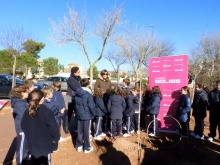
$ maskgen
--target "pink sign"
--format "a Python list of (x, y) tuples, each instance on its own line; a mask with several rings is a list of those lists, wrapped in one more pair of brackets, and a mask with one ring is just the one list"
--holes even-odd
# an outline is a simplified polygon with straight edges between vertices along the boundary
[(160, 128), (162, 128), (173, 129), (176, 122), (174, 120), (170, 120), (170, 121), (165, 119), (164, 116), (169, 116), (174, 117), (175, 115), (176, 109), (178, 105), (180, 96), (181, 96), (180, 89), (184, 86), (188, 86), (188, 56), (186, 55), (180, 55), (178, 56), (168, 56), (156, 58), (150, 58), (149, 61), (149, 86), (151, 90), (153, 86), (159, 86), (161, 90), (163, 98), (160, 105), (160, 111), (158, 117), (160, 123), (159, 124)]

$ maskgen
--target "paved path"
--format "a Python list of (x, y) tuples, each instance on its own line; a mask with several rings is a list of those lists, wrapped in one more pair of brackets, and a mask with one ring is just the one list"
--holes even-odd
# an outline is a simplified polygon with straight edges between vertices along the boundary
[[(14, 122), (12, 114), (12, 110), (9, 102), (0, 112), (0, 165), (3, 164), (12, 164), (11, 161), (15, 158), (16, 140), (16, 134), (14, 126)], [(62, 137), (66, 139), (70, 138), (70, 134), (65, 134), (61, 128), (61, 133)], [(14, 162), (13, 164), (15, 164)]]

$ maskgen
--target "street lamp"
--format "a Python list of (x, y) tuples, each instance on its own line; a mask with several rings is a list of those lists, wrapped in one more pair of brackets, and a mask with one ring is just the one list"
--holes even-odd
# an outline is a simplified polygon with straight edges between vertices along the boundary
[[(152, 47), (153, 49), (153, 42), (154, 44), (153, 39), (153, 35), (154, 25), (149, 25), (149, 26), (151, 29), (151, 35)], [(153, 53), (152, 56), (153, 57), (154, 57)]]

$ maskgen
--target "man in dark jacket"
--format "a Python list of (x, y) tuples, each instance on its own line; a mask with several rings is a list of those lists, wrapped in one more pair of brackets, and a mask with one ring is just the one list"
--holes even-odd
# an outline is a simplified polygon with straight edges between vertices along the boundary
[(213, 91), (210, 92), (208, 99), (209, 97), (209, 101), (210, 107), (209, 106), (210, 114), (210, 119), (209, 117), (210, 123), (210, 132), (208, 136), (208, 141), (212, 142), (214, 138), (216, 135), (216, 129), (218, 126), (219, 138), (220, 140), (220, 81), (219, 79), (216, 83), (216, 87), (217, 86)]
[(75, 109), (75, 93), (77, 88), (81, 87), (80, 82), (81, 78), (80, 75), (80, 71), (78, 67), (72, 67), (71, 70), (71, 74), (67, 81), (67, 92), (66, 96), (65, 101), (68, 105), (68, 119), (70, 127), (71, 129), (72, 127), (72, 131), (76, 131), (77, 124), (76, 124), (77, 122), (75, 118), (75, 113), (73, 113)]
[(194, 131), (190, 133), (190, 135), (195, 137), (196, 139), (200, 139), (204, 138), (203, 131), (204, 133), (204, 119), (206, 116), (206, 110), (208, 106), (208, 100), (206, 92), (202, 89), (202, 85), (200, 84), (196, 84), (196, 89), (192, 106), (193, 110), (192, 115), (194, 116), (195, 120), (195, 126)]
[(87, 79), (83, 79), (80, 81), (81, 83), (82, 88), (78, 88), (76, 91), (75, 98), (75, 107), (77, 122), (77, 134), (76, 147), (78, 152), (81, 152), (83, 148), (84, 149), (84, 153), (88, 153), (92, 151), (94, 149), (93, 148), (90, 143), (90, 136), (91, 120), (94, 118), (95, 114), (95, 104), (93, 100), (93, 95), (92, 97), (91, 91), (89, 87), (89, 80)]

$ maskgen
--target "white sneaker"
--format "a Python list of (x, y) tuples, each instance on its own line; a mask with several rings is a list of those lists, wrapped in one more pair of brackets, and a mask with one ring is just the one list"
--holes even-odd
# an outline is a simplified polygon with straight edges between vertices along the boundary
[(104, 133), (102, 133), (98, 136), (106, 136), (106, 134)]
[(62, 142), (66, 140), (62, 137), (60, 137), (59, 142)]
[(84, 153), (91, 153), (89, 152), (93, 151), (93, 147), (91, 146), (89, 150), (84, 150)]
[(208, 137), (207, 141), (208, 140), (210, 142), (214, 141), (213, 140), (213, 138), (212, 137)]
[(122, 135), (124, 136), (122, 137), (127, 137), (132, 136), (130, 134), (126, 133)]
[(133, 130), (131, 131), (130, 132), (130, 133), (134, 133), (134, 130)]
[(101, 141), (102, 140), (101, 136), (94, 137), (95, 140), (97, 140)]
[(204, 139), (204, 135), (200, 136), (201, 135), (198, 135), (194, 136), (194, 138), (199, 139)]
[(150, 133), (147, 135), (154, 137), (156, 135), (154, 133)]
[(193, 132), (190, 132), (190, 135), (194, 137), (195, 136), (197, 135)]
[(81, 152), (82, 150), (82, 146), (76, 148), (77, 150), (77, 152)]

